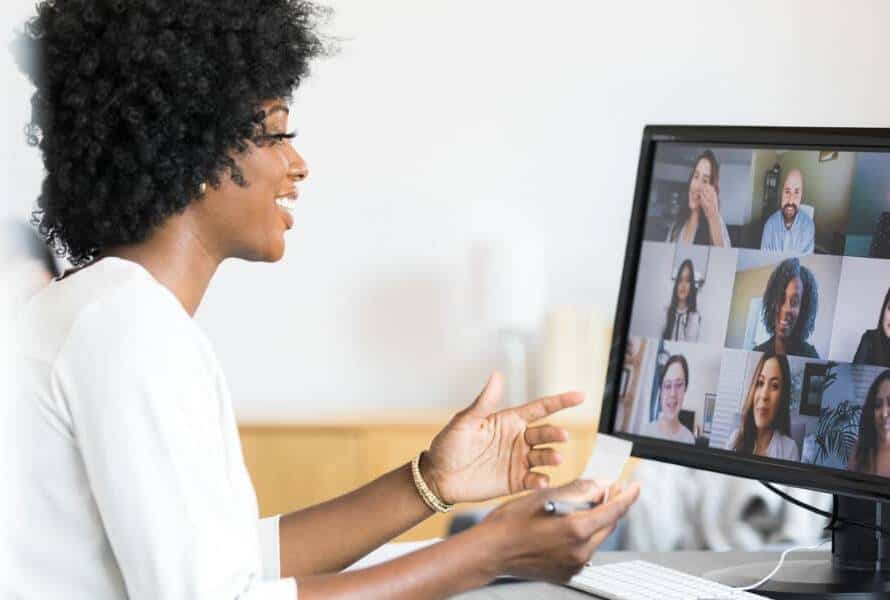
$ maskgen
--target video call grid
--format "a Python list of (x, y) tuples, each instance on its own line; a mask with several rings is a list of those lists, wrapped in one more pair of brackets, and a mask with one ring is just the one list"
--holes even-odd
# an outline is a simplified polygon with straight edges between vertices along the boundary
[[(880, 252), (885, 208), (890, 210), (890, 154), (831, 151), (708, 149), (676, 144), (667, 153), (659, 143), (653, 174), (636, 297), (644, 300), (632, 315), (630, 353), (639, 345), (649, 349), (646, 364), (631, 356), (626, 359), (616, 428), (631, 433), (705, 446), (888, 476), (890, 471), (875, 439), (890, 433), (890, 357), (883, 346), (890, 329), (890, 317), (882, 328), (887, 307), (890, 264)], [(680, 428), (663, 427), (666, 414), (675, 426), (684, 412), (677, 393), (701, 362), (687, 359), (697, 345), (721, 360), (705, 369), (706, 390), (698, 389), (700, 414), (687, 410)], [(651, 284), (660, 274), (646, 272), (646, 247), (667, 246), (673, 251), (655, 253), (672, 259), (667, 273), (672, 289), (664, 306), (652, 306), (658, 295), (641, 293), (640, 284)], [(819, 218), (811, 218), (812, 228), (801, 227), (801, 206), (807, 207), (807, 180), (822, 193), (815, 210), (835, 202), (831, 223), (844, 218), (843, 236), (825, 234)], [(883, 300), (851, 356), (850, 335), (864, 307), (848, 306), (851, 298), (868, 304), (865, 281), (872, 294), (884, 287)], [(761, 209), (774, 201), (776, 212), (760, 214), (760, 246), (753, 245), (755, 181), (764, 168)], [(711, 321), (693, 302), (709, 281), (724, 304), (711, 309)], [(683, 161), (686, 165), (686, 212), (677, 209), (678, 187), (658, 183), (682, 181)], [(858, 238), (875, 205), (881, 207), (869, 244)], [(844, 161), (843, 168), (813, 176), (814, 164)], [(649, 317), (643, 329), (652, 329), (654, 317), (661, 317), (654, 335), (638, 335), (640, 312)], [(732, 194), (721, 193), (719, 155), (728, 158), (722, 172)], [(710, 267), (713, 253), (715, 268), (695, 267), (694, 256), (703, 256)], [(671, 194), (671, 210), (666, 213), (660, 195)], [(759, 303), (752, 287), (766, 280)], [(634, 396), (627, 399), (629, 378), (635, 378)], [(845, 342), (833, 344), (836, 330), (844, 334)], [(768, 225), (781, 218), (778, 236)], [(734, 275), (720, 287), (719, 273)], [(747, 168), (749, 185), (746, 192), (742, 166)], [(785, 296), (796, 298), (796, 306), (788, 306)], [(652, 382), (639, 381), (647, 370)]]

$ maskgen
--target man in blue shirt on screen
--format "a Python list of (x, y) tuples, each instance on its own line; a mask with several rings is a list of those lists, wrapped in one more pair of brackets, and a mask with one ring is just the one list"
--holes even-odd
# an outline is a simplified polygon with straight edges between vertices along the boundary
[(801, 171), (793, 168), (787, 175), (785, 179), (780, 200), (780, 209), (771, 215), (764, 225), (761, 244), (761, 249), (768, 251), (802, 254), (811, 254), (814, 250), (815, 225), (812, 218), (804, 212), (799, 211), (803, 195), (803, 177)]

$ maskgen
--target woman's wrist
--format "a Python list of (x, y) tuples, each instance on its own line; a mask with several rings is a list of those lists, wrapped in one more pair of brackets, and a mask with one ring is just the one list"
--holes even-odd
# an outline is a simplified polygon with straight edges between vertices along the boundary
[(486, 583), (507, 572), (511, 547), (508, 534), (500, 523), (486, 520), (450, 538), (459, 544), (462, 552), (475, 551), (477, 555), (473, 562), (479, 569), (478, 576)]
[(416, 490), (427, 507), (438, 513), (448, 513), (453, 507), (453, 503), (450, 503), (443, 498), (442, 487), (438, 482), (433, 470), (428, 467), (425, 470), (422, 465), (429, 465), (429, 458), (424, 456), (428, 453), (425, 451), (412, 458), (411, 467), (412, 476)]
[(429, 455), (429, 451), (423, 451), (420, 456), (418, 467), (422, 478), (428, 487), (440, 500), (446, 504), (455, 504), (452, 500), (443, 496), (442, 486), (440, 482), (438, 472), (432, 467)]

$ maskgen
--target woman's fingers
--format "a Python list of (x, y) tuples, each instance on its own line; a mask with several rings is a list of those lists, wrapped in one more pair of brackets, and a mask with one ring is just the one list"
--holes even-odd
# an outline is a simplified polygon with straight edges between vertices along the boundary
[(555, 449), (547, 447), (542, 448), (536, 448), (529, 451), (527, 458), (529, 467), (556, 466), (561, 464), (561, 458), (559, 454)]
[(521, 417), (527, 422), (532, 422), (564, 409), (575, 406), (582, 403), (584, 399), (583, 393), (575, 391), (552, 396), (544, 397), (533, 401), (513, 409)]
[(575, 519), (583, 522), (588, 537), (594, 536), (599, 530), (612, 528), (636, 500), (639, 494), (640, 487), (638, 483), (634, 483), (613, 495), (610, 493), (607, 501), (603, 504), (588, 511), (580, 511), (571, 515)]
[(526, 443), (530, 446), (535, 446), (543, 444), (567, 442), (569, 435), (564, 429), (550, 425), (542, 425), (534, 427), (527, 428), (524, 435)]
[(523, 486), (525, 490), (543, 489), (549, 487), (550, 478), (546, 474), (530, 471), (523, 477)]
[(577, 479), (569, 483), (553, 489), (548, 498), (554, 500), (563, 500), (577, 502), (603, 502), (605, 489), (594, 481), (590, 480)]

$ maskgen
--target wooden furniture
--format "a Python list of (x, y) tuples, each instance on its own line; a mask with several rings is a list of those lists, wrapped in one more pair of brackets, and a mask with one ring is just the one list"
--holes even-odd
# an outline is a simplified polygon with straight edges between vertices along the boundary
[[(448, 420), (444, 417), (423, 422), (382, 422), (356, 423), (244, 425), (239, 428), (245, 460), (257, 493), (261, 516), (284, 513), (306, 507), (350, 491), (399, 466), (408, 463), (417, 452), (428, 447), (430, 441)], [(595, 423), (557, 423), (569, 432), (570, 440), (560, 448), (564, 463), (555, 468), (545, 469), (551, 476), (551, 485), (558, 485), (576, 478), (583, 470), (594, 443)], [(444, 536), (452, 514), (436, 515), (401, 536), (400, 541), (416, 540)], [(474, 508), (471, 504), (457, 506), (454, 512)]]

